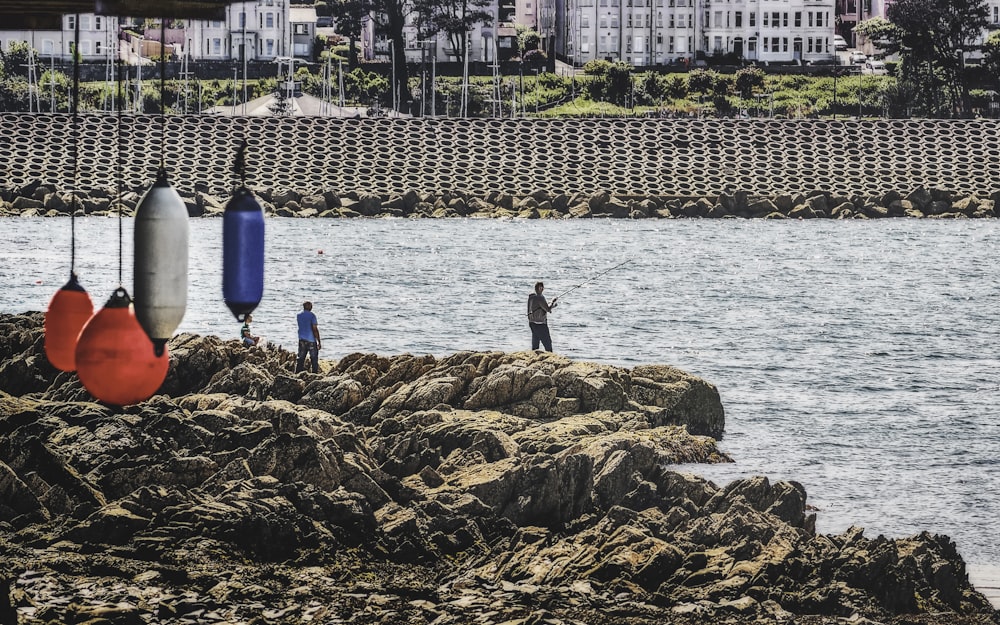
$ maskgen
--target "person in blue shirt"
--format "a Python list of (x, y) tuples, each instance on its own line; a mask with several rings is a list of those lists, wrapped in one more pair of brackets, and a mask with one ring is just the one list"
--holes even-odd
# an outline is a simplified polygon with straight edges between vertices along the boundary
[(318, 351), (321, 347), (321, 341), (317, 318), (312, 311), (313, 305), (309, 300), (303, 303), (303, 310), (297, 315), (298, 335), (299, 342), (297, 360), (295, 372), (300, 372), (304, 370), (305, 358), (308, 352), (311, 362), (311, 369), (313, 373), (318, 373)]

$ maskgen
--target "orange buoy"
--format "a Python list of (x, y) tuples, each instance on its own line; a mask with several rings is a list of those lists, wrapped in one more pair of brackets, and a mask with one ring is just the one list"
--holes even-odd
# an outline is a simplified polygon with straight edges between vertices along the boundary
[(146, 400), (156, 392), (165, 380), (169, 367), (169, 357), (165, 346), (161, 356), (154, 353), (152, 342), (138, 321), (130, 306), (132, 300), (124, 288), (118, 287), (104, 307), (88, 321), (80, 334), (76, 349), (77, 374), (87, 391), (96, 399), (109, 404), (122, 406), (133, 404)]
[(47, 358), (54, 367), (63, 371), (76, 371), (75, 354), (78, 339), (82, 329), (93, 314), (94, 307), (91, 299), (86, 291), (79, 283), (75, 273), (71, 272), (70, 280), (53, 295), (45, 315), (44, 326), (44, 345)]

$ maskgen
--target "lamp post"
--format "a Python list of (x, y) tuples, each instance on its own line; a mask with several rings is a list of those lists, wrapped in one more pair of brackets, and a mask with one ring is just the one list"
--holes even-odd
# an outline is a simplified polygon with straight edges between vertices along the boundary
[(390, 86), (392, 94), (392, 107), (395, 114), (398, 114), (398, 95), (396, 83), (396, 62), (394, 46), (394, 40), (390, 39), (389, 41), (389, 45), (391, 61), (391, 86)]
[(863, 86), (864, 78), (863, 66), (858, 68), (858, 120), (861, 121), (863, 112), (862, 101), (862, 90)]
[(535, 78), (533, 92), (534, 97), (535, 101), (535, 114), (537, 118), (539, 107), (539, 69), (534, 67), (533, 71), (535, 74)]
[(836, 120), (837, 116), (837, 78), (839, 73), (839, 69), (834, 69), (833, 74), (833, 119)]

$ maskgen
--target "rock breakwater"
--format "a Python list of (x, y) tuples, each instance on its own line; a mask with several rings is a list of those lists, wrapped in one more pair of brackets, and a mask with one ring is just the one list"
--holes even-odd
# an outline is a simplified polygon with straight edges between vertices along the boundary
[(171, 339), (171, 370), (159, 394), (139, 405), (117, 409), (92, 402), (73, 374), (54, 371), (44, 357), (41, 313), (0, 317), (0, 622), (45, 623), (594, 623), (997, 623), (987, 600), (968, 585), (964, 564), (948, 537), (925, 534), (906, 539), (867, 538), (859, 527), (837, 536), (817, 535), (803, 486), (756, 477), (722, 487), (670, 467), (678, 463), (728, 461), (715, 445), (725, 421), (719, 393), (710, 383), (668, 366), (611, 367), (544, 353), (457, 353), (447, 357), (358, 354), (323, 363), (319, 374), (292, 374), (293, 355), (280, 349), (244, 349), (238, 342), (186, 334)]
[[(356, 217), (581, 219), (592, 218), (652, 219), (689, 218), (842, 219), (875, 219), (893, 217), (926, 218), (994, 218), (1000, 192), (983, 197), (921, 187), (905, 192), (893, 191), (877, 195), (843, 195), (822, 191), (766, 196), (739, 190), (710, 197), (616, 196), (608, 192), (568, 194), (541, 190), (522, 196), (497, 192), (482, 196), (454, 191), (422, 194), (412, 191), (399, 195), (384, 196), (352, 192), (340, 194), (334, 191), (306, 194), (291, 190), (255, 190), (267, 215), (285, 217), (350, 218)], [(116, 192), (108, 189), (81, 190), (75, 195), (39, 181), (21, 188), (0, 190), (0, 216), (19, 216), (108, 215), (116, 210)], [(181, 193), (191, 217), (216, 217), (222, 214), (227, 198), (199, 191)], [(141, 197), (141, 191), (131, 191), (122, 197), (123, 212), (131, 215)]]

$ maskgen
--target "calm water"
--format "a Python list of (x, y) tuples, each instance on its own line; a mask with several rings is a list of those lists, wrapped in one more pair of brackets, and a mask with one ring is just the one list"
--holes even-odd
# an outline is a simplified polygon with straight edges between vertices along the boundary
[[(997, 321), (1000, 223), (993, 221), (788, 222), (691, 220), (666, 221), (268, 220), (266, 297), (255, 314), (255, 331), (284, 346), (295, 343), (294, 316), (305, 298), (314, 301), (324, 339), (322, 356), (335, 359), (351, 352), (447, 354), (459, 350), (519, 350), (530, 346), (523, 306), (535, 280), (545, 280), (550, 298), (630, 258), (630, 263), (568, 294), (550, 320), (556, 350), (572, 357), (626, 366), (644, 363), (671, 363), (717, 384), (728, 415), (722, 448), (737, 459), (736, 465), (693, 468), (720, 484), (752, 473), (802, 482), (819, 511), (818, 530), (835, 533), (858, 524), (871, 536), (905, 537), (926, 530), (951, 535), (969, 563), (1000, 564), (996, 519), (1000, 518), (1000, 429), (995, 408), (1000, 386)], [(69, 220), (0, 220), (0, 286), (3, 312), (42, 310), (69, 272)], [(239, 327), (221, 300), (221, 220), (193, 220), (189, 308), (180, 330), (236, 338)], [(96, 303), (102, 304), (117, 284), (118, 230), (116, 219), (78, 219), (77, 271)], [(131, 287), (131, 229), (125, 221), (125, 285)]]

